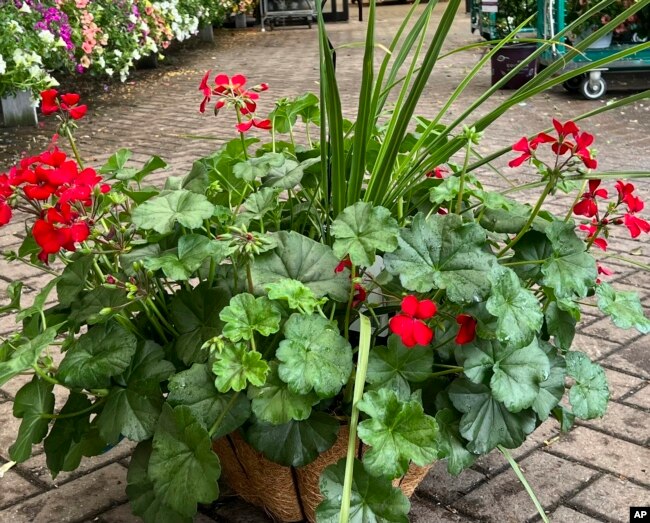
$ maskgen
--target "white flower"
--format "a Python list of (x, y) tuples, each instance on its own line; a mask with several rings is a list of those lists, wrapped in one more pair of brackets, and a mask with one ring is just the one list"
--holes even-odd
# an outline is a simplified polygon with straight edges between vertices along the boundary
[(9, 29), (13, 32), (20, 34), (24, 33), (24, 30), (20, 24), (15, 20), (10, 20), (9, 24)]
[(28, 4), (24, 2), (19, 10), (21, 12), (27, 13), (31, 13), (32, 11)]
[(140, 52), (136, 49), (135, 51), (134, 49), (132, 56), (134, 60), (138, 60), (142, 57), (141, 56)]
[(5, 74), (6, 70), (6, 63), (1, 54), (0, 56), (0, 75), (1, 75)]
[(110, 77), (112, 77), (114, 73), (114, 70), (111, 68), (105, 68), (105, 73)]
[(38, 35), (43, 42), (50, 44), (54, 43), (55, 39), (54, 35), (50, 32), (46, 30), (43, 30), (39, 31)]
[(137, 23), (138, 19), (134, 14), (130, 14), (132, 15), (129, 15), (129, 21), (134, 24)]
[(100, 56), (100, 57), (96, 59), (96, 63), (98, 64), (100, 68), (104, 69), (106, 64), (103, 56)]
[(115, 57), (119, 58), (120, 57), (122, 56), (122, 52), (118, 49), (115, 49), (114, 52)]

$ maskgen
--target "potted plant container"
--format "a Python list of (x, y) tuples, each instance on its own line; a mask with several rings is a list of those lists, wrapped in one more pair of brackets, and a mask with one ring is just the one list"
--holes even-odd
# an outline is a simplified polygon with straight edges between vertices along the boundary
[(33, 95), (30, 91), (19, 91), (13, 94), (4, 96), (0, 98), (4, 123), (5, 127), (30, 126), (37, 126), (38, 120)]

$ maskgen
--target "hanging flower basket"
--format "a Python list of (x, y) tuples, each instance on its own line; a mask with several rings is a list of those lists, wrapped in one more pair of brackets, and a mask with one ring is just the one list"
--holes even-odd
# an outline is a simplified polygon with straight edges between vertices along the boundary
[[(284, 522), (296, 522), (306, 520), (312, 523), (316, 521), (316, 508), (324, 500), (319, 488), (319, 478), (326, 467), (335, 464), (346, 456), (349, 435), (348, 426), (341, 426), (335, 444), (327, 451), (321, 454), (311, 463), (303, 467), (296, 468), (284, 466), (269, 460), (245, 441), (239, 432), (235, 432), (214, 442), (213, 448), (219, 457), (222, 469), (222, 477), (233, 490), (246, 501), (262, 508), (273, 515), (276, 520)], [(432, 465), (422, 467), (411, 464), (406, 475), (399, 479), (393, 481), (393, 486), (399, 487), (406, 496), (410, 497), (429, 471)], [(366, 449), (360, 447), (361, 453)]]

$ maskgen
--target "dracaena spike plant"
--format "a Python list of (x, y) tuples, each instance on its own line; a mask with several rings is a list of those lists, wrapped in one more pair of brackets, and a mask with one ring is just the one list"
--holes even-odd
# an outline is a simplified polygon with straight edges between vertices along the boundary
[[(207, 73), (199, 83), (200, 111), (219, 110), (240, 135), (209, 156), (196, 161), (188, 175), (168, 178), (163, 188), (146, 185), (146, 176), (167, 166), (156, 156), (138, 168), (129, 164), (130, 150), (120, 149), (99, 169), (85, 165), (74, 141), (75, 123), (86, 111), (76, 94), (42, 93), (49, 113), (60, 119), (59, 133), (69, 139), (73, 158), (56, 145), (0, 173), (0, 225), (25, 219), (27, 236), (17, 252), (3, 253), (9, 261), (31, 265), (52, 276), (30, 306), (21, 306), (22, 281), (10, 284), (4, 312), (14, 312), (21, 327), (0, 343), (0, 386), (13, 378), (24, 382), (14, 399), (14, 415), (22, 420), (9, 465), (26, 461), (41, 441), (52, 475), (78, 467), (82, 458), (107, 452), (124, 438), (138, 443), (129, 467), (127, 491), (134, 513), (148, 522), (189, 522), (200, 504), (216, 500), (222, 464), (211, 443), (236, 433), (270, 460), (291, 467), (305, 467), (333, 446), (343, 425), (349, 434), (348, 452), (323, 471), (317, 521), (408, 521), (409, 501), (391, 482), (407, 474), (412, 463), (421, 467), (445, 458), (454, 475), (497, 447), (506, 455), (551, 416), (567, 430), (575, 419), (603, 416), (610, 396), (603, 369), (572, 343), (583, 307), (597, 307), (619, 327), (648, 333), (650, 326), (636, 294), (617, 290), (604, 280), (613, 272), (603, 264), (614, 230), (642, 238), (650, 229), (638, 189), (613, 173), (599, 172), (584, 114), (532, 134), (484, 158), (474, 151), (484, 131), (511, 106), (568, 78), (553, 64), (485, 116), (472, 116), (495, 89), (490, 89), (452, 122), (444, 114), (494, 51), (481, 60), (433, 120), (414, 116), (419, 97), (437, 62), (459, 0), (450, 0), (430, 43), (424, 45), (433, 2), (416, 18), (412, 8), (377, 71), (374, 66), (374, 1), (370, 7), (357, 121), (343, 120), (332, 52), (321, 20), (321, 93), (278, 100), (267, 118), (260, 114), (269, 86), (262, 82), (248, 89), (245, 76)], [(502, 155), (515, 167), (534, 171), (522, 189), (540, 188), (536, 203), (528, 206), (510, 197), (516, 190), (489, 191), (482, 185), (480, 167)], [(559, 191), (575, 194), (573, 203), (558, 217), (544, 208), (548, 198)], [(594, 114), (649, 96), (647, 91), (590, 112)], [(67, 393), (62, 409), (55, 408), (55, 394)], [(645, 0), (628, 9), (627, 16), (649, 3)], [(590, 44), (590, 36), (568, 55)], [(620, 177), (641, 177), (644, 173), (621, 173)]]

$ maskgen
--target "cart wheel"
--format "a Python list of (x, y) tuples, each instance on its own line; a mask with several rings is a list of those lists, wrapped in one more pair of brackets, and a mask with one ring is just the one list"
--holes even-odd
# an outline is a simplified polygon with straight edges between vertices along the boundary
[(570, 79), (566, 81), (561, 85), (565, 88), (564, 89), (571, 93), (578, 93), (580, 90), (581, 84), (584, 79), (584, 76), (577, 76)]
[(581, 81), (579, 90), (581, 95), (585, 98), (589, 100), (596, 100), (603, 96), (606, 92), (607, 88), (605, 80), (601, 77), (597, 79), (590, 81), (589, 76)]

